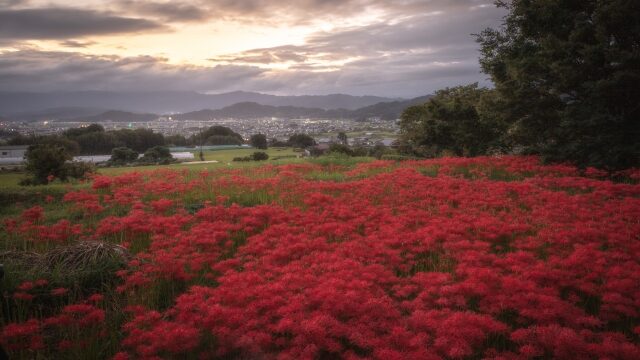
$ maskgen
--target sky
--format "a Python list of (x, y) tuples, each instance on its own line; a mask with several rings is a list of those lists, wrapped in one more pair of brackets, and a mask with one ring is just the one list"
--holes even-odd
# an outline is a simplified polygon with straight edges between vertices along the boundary
[(499, 25), (504, 13), (495, 7), (492, 0), (167, 0), (0, 0), (0, 91), (46, 92), (99, 90), (107, 91), (191, 91), (218, 93), (240, 90), (282, 95), (316, 95), (336, 93), (410, 98), (432, 93), (437, 89), (476, 82), (491, 86), (478, 64), (478, 47), (472, 34)]

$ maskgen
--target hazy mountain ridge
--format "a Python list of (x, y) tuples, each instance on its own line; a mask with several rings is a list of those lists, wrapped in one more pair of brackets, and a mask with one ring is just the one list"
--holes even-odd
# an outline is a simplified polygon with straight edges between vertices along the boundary
[[(400, 99), (371, 96), (356, 96), (341, 94), (290, 96), (281, 96), (250, 92), (239, 91), (219, 94), (205, 94), (194, 92), (167, 91), (126, 93), (97, 91), (49, 93), (0, 92), (0, 114), (5, 115), (23, 116), (43, 112), (57, 108), (78, 108), (109, 109), (139, 113), (178, 113), (192, 111), (196, 109), (219, 109), (243, 102), (253, 102), (264, 105), (279, 106), (288, 106), (310, 108), (318, 108), (326, 110), (341, 108), (352, 110), (382, 102), (395, 101)], [(87, 114), (78, 114), (75, 116), (84, 116)]]
[(98, 123), (107, 121), (120, 122), (144, 122), (156, 120), (160, 115), (149, 113), (135, 113), (123, 111), (115, 110), (110, 110), (93, 116), (81, 117), (76, 118), (71, 120)]
[(263, 105), (253, 102), (245, 102), (232, 105), (219, 110), (205, 109), (197, 111), (173, 115), (173, 119), (180, 120), (209, 120), (219, 118), (258, 118), (267, 117), (290, 118), (330, 118), (353, 119), (355, 120), (373, 117), (379, 117), (385, 120), (393, 120), (398, 118), (404, 109), (410, 106), (426, 102), (432, 96), (429, 95), (403, 101), (383, 102), (353, 110), (345, 109), (336, 109), (326, 110), (319, 108), (313, 108), (286, 106), (277, 106)]
[[(379, 117), (384, 120), (394, 120), (398, 118), (404, 109), (410, 106), (426, 102), (432, 96), (428, 95), (404, 101), (382, 102), (354, 110), (342, 109), (325, 110), (321, 108), (314, 108), (287, 106), (278, 106), (264, 105), (254, 102), (241, 102), (217, 110), (207, 109), (171, 115), (172, 120), (196, 120), (205, 121), (214, 119), (231, 118), (253, 119), (266, 117), (289, 118), (328, 118), (361, 120), (373, 117)], [(115, 110), (111, 110), (97, 114), (63, 119), (67, 121), (90, 122), (98, 123), (106, 121), (121, 122), (145, 122), (154, 120), (162, 115), (151, 113), (137, 113)]]
[[(398, 118), (404, 109), (410, 106), (426, 102), (432, 95), (428, 95), (408, 100), (400, 101), (382, 102), (352, 110), (341, 108), (327, 110), (317, 107), (281, 106), (266, 105), (255, 102), (240, 102), (218, 109), (205, 109), (169, 115), (175, 120), (206, 120), (226, 118), (236, 118), (251, 119), (268, 117), (287, 118), (328, 118), (361, 120), (373, 117), (378, 117), (384, 120), (393, 120)], [(17, 119), (24, 121), (53, 120), (100, 123), (105, 121), (122, 122), (145, 122), (154, 120), (163, 115), (154, 113), (143, 113), (115, 110), (106, 110), (96, 108), (74, 107), (48, 109), (40, 112), (22, 114), (8, 118)]]

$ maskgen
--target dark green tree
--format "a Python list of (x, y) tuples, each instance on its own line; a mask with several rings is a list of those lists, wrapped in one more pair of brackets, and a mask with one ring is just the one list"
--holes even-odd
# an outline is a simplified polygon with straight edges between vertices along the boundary
[(96, 131), (97, 132), (91, 132), (85, 133), (74, 138), (76, 142), (80, 145), (81, 153), (89, 155), (104, 154), (108, 154), (119, 144), (117, 137), (113, 134), (105, 131), (100, 132)]
[(267, 160), (269, 159), (269, 155), (267, 153), (263, 152), (254, 152), (251, 157), (254, 161), (262, 161)]
[(407, 108), (401, 116), (401, 151), (414, 155), (430, 157), (438, 156), (445, 152), (449, 152), (459, 156), (475, 156), (484, 154), (493, 149), (501, 147), (501, 139), (505, 129), (504, 123), (491, 112), (485, 110), (487, 102), (492, 101), (493, 91), (483, 88), (478, 88), (477, 83), (437, 91), (434, 97), (422, 105), (418, 105)]
[(344, 154), (350, 156), (354, 156), (354, 151), (348, 146), (341, 143), (339, 144), (335, 143), (330, 145), (329, 150), (330, 153), (335, 153)]
[(179, 146), (184, 146), (188, 145), (187, 140), (183, 135), (179, 134), (174, 134), (176, 135), (165, 136), (165, 143), (166, 145)]
[(265, 135), (263, 134), (255, 134), (251, 136), (249, 141), (250, 145), (258, 149), (267, 149), (268, 147), (267, 139)]
[(481, 46), (481, 66), (494, 82), (499, 100), (493, 108), (512, 122), (508, 133), (512, 140), (524, 146), (528, 151), (542, 154), (546, 160), (569, 161), (581, 166), (593, 166), (614, 170), (640, 165), (640, 67), (640, 1), (622, 0), (570, 0), (548, 1), (513, 0), (498, 1), (497, 5), (506, 9), (508, 14), (500, 28), (485, 30), (476, 37)]
[(38, 185), (41, 184), (48, 184), (50, 176), (65, 181), (67, 177), (65, 170), (65, 162), (72, 159), (64, 147), (56, 144), (36, 144), (29, 146), (25, 154), (26, 166), (26, 170), (32, 177), (29, 183)]
[(85, 134), (96, 132), (104, 132), (105, 130), (103, 126), (99, 124), (91, 124), (88, 126), (81, 127), (75, 128), (70, 128), (63, 132), (63, 135), (70, 138), (74, 138)]
[(162, 163), (162, 164), (169, 163), (174, 159), (170, 152), (169, 148), (162, 146), (155, 146), (155, 147), (148, 149), (144, 154), (139, 160), (140, 162), (145, 164)]
[(307, 147), (316, 145), (316, 143), (314, 139), (310, 136), (306, 134), (295, 134), (291, 136), (290, 137), (288, 141), (289, 146), (290, 146), (298, 148), (305, 148)]
[(345, 132), (339, 132), (337, 136), (338, 139), (342, 145), (348, 145), (348, 138)]
[(134, 161), (138, 158), (139, 154), (135, 151), (129, 148), (125, 147), (119, 147), (113, 149), (111, 153), (111, 157), (109, 161), (114, 164), (125, 164), (130, 163)]

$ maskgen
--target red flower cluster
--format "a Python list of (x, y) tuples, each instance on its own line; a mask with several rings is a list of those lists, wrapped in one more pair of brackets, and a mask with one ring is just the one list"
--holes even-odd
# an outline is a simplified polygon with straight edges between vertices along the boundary
[[(122, 328), (125, 337), (115, 358), (172, 358), (186, 355), (202, 358), (354, 359), (577, 358), (640, 359), (640, 185), (616, 183), (603, 179), (607, 175), (592, 169), (583, 173), (568, 165), (544, 166), (534, 157), (452, 158), (397, 163), (382, 161), (361, 164), (351, 168), (301, 164), (199, 173), (164, 171), (95, 178), (92, 190), (64, 196), (77, 209), (86, 209), (87, 202), (104, 208), (99, 212), (82, 212), (85, 220), (101, 217), (83, 228), (81, 238), (124, 243), (136, 256), (120, 274), (119, 296), (131, 307)], [(37, 338), (26, 337), (43, 322), (31, 321), (4, 327), (15, 343), (41, 345)], [(82, 306), (63, 308), (62, 318), (73, 311), (77, 324), (101, 322), (100, 314)], [(43, 217), (34, 210), (11, 225), (16, 229), (23, 222), (37, 223)]]

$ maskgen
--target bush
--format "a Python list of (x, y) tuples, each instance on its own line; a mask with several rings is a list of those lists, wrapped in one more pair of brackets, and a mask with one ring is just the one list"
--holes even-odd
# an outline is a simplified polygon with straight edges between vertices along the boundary
[(170, 152), (169, 148), (162, 146), (156, 146), (145, 151), (143, 158), (142, 156), (138, 161), (144, 164), (168, 164), (174, 161), (173, 157)]
[(238, 162), (259, 161), (269, 160), (269, 156), (267, 153), (263, 152), (254, 152), (252, 155), (243, 157), (236, 157), (231, 161)]
[(232, 160), (232, 161), (237, 162), (246, 162), (254, 160), (249, 156), (244, 156), (246, 157), (234, 157)]
[(263, 134), (256, 134), (252, 135), (249, 141), (250, 145), (256, 148), (261, 149), (267, 149), (268, 145), (266, 136)]
[(314, 139), (310, 136), (305, 134), (294, 134), (289, 138), (288, 143), (290, 146), (300, 148), (305, 148), (307, 147), (316, 145), (316, 143)]
[(344, 154), (350, 156), (354, 156), (354, 151), (348, 146), (347, 145), (334, 143), (330, 145), (329, 152), (332, 153), (337, 153)]
[(254, 152), (251, 157), (255, 161), (264, 161), (269, 159), (269, 155), (267, 153), (263, 152)]
[(130, 163), (134, 161), (138, 158), (139, 154), (135, 151), (129, 148), (125, 147), (113, 148), (109, 162), (113, 164), (125, 164)]
[(64, 164), (63, 170), (67, 178), (84, 179), (89, 175), (95, 173), (96, 170), (94, 165), (92, 163), (80, 161), (71, 161), (73, 162), (68, 162)]
[(67, 177), (65, 170), (65, 162), (72, 158), (63, 146), (52, 144), (38, 144), (29, 146), (25, 155), (26, 163), (26, 170), (32, 177), (29, 183), (20, 183), (24, 185), (32, 185), (47, 184), (53, 177), (65, 181)]

